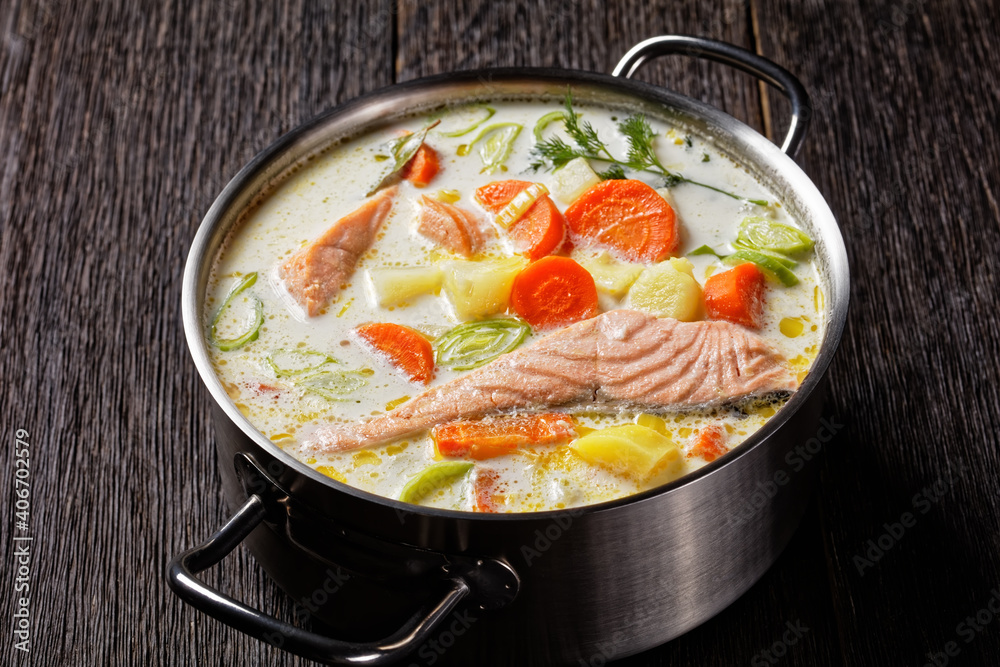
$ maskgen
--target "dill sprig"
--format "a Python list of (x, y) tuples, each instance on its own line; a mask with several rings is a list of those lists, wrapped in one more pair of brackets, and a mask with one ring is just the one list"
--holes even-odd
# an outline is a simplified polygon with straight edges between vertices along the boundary
[(537, 143), (532, 150), (532, 161), (530, 166), (533, 171), (558, 169), (574, 159), (581, 158), (609, 163), (608, 170), (597, 173), (603, 180), (626, 178), (625, 169), (656, 174), (664, 179), (664, 185), (670, 187), (683, 183), (688, 183), (709, 189), (733, 198), (764, 206), (768, 205), (767, 200), (749, 199), (707, 184), (692, 180), (668, 169), (661, 163), (654, 149), (655, 134), (645, 116), (641, 114), (633, 114), (618, 123), (617, 128), (628, 141), (628, 150), (625, 159), (615, 158), (589, 122), (580, 121), (572, 106), (572, 96), (568, 90), (565, 100), (564, 129), (576, 145), (572, 146), (558, 136)]
[(626, 138), (628, 143), (627, 161), (630, 168), (637, 171), (649, 171), (670, 177), (677, 176), (662, 165), (658, 158), (653, 147), (655, 136), (646, 118), (641, 114), (635, 114), (628, 117), (617, 125), (619, 130)]
[(602, 172), (598, 172), (597, 176), (603, 180), (623, 180), (628, 178), (622, 166), (617, 164), (611, 164), (608, 169)]
[(571, 92), (568, 91), (564, 102), (566, 110), (564, 117), (564, 127), (566, 131), (582, 150), (592, 154), (599, 155), (603, 153), (609, 159), (614, 160), (605, 144), (600, 140), (596, 131), (588, 121), (580, 123), (578, 115), (573, 110)]
[[(534, 172), (540, 169), (553, 170), (558, 169), (577, 157), (590, 157), (590, 155), (570, 146), (560, 137), (555, 136), (550, 139), (535, 144), (532, 150), (532, 160), (530, 167)], [(596, 155), (590, 159), (599, 159)]]

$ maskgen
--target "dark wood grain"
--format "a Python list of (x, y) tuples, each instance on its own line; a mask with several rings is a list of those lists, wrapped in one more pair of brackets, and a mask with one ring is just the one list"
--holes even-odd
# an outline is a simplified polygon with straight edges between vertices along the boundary
[[(827, 532), (831, 588), (844, 655), (848, 664), (922, 664), (953, 640), (960, 650), (954, 665), (996, 664), (1000, 649), (1000, 623), (968, 636), (955, 627), (986, 606), (1000, 582), (1000, 525), (997, 499), (1000, 357), (997, 306), (1000, 283), (1000, 222), (996, 200), (1000, 154), (997, 125), (1000, 58), (979, 35), (999, 17), (995, 3), (885, 3), (841, 7), (837, 12), (804, 3), (762, 3), (760, 24), (787, 26), (783, 31), (762, 30), (761, 49), (779, 61), (790, 63), (815, 96), (814, 128), (799, 160), (828, 198), (843, 230), (854, 272), (851, 315), (840, 358), (833, 373), (832, 410), (848, 427), (825, 460), (820, 506)], [(854, 558), (868, 558), (869, 539), (888, 545), (886, 524), (898, 523), (905, 512), (915, 514), (915, 522), (872, 567)], [(940, 483), (930, 504), (924, 488)]]
[[(207, 537), (228, 514), (220, 489), (205, 394), (191, 366), (180, 327), (180, 279), (187, 248), (202, 215), (226, 181), (257, 152), (283, 132), (336, 103), (392, 82), (391, 5), (368, 3), (275, 3), (250, 9), (237, 2), (191, 4), (54, 3), (3, 7), (2, 120), (4, 146), (2, 260), (3, 377), (11, 385), (3, 401), (2, 422), (8, 434), (21, 427), (29, 431), (34, 448), (32, 528), (37, 556), (32, 581), (35, 640), (29, 662), (37, 665), (126, 664), (224, 664), (281, 662), (286, 656), (196, 613), (168, 591), (162, 573), (169, 557)], [(214, 579), (252, 605), (290, 617), (292, 605), (241, 549)], [(11, 526), (5, 515), (2, 527), (5, 620), (13, 608), (6, 577), (12, 557)], [(4, 632), (3, 660), (18, 658)], [(3, 447), (4, 471), (10, 468), (11, 447)], [(3, 498), (10, 498), (9, 475), (3, 475)]]
[[(15, 664), (304, 664), (198, 614), (170, 594), (161, 575), (168, 557), (209, 535), (228, 514), (218, 481), (207, 398), (186, 352), (179, 313), (181, 266), (199, 220), (227, 179), (272, 139), (324, 109), (382, 85), (450, 70), (492, 66), (555, 66), (607, 72), (636, 41), (664, 32), (704, 35), (757, 50), (800, 75), (813, 97), (813, 125), (799, 161), (827, 198), (842, 226), (854, 272), (850, 322), (833, 375), (828, 414), (846, 426), (827, 448), (817, 495), (790, 547), (759, 583), (721, 615), (663, 648), (624, 661), (627, 665), (757, 664), (790, 623), (810, 628), (778, 663), (784, 665), (921, 665), (953, 640), (960, 652), (949, 664), (992, 665), (1000, 654), (1000, 618), (967, 638), (955, 626), (985, 607), (1000, 580), (999, 415), (1000, 171), (1000, 62), (992, 34), (1000, 14), (995, 2), (942, 3), (662, 2), (432, 2), (146, 3), (41, 1), (5, 3), (0, 10), (0, 323), (2, 467), (0, 498), (12, 501), (13, 434), (20, 427), (30, 432), (33, 646), (25, 658), (4, 634), (1, 660)], [(639, 76), (717, 105), (759, 129), (779, 134), (788, 110), (775, 94), (720, 66), (677, 59), (652, 62)], [(290, 620), (294, 606), (241, 549), (208, 577), (241, 600)], [(13, 520), (0, 520), (4, 619), (13, 612)], [(916, 520), (877, 561), (859, 571), (857, 559), (909, 510)], [(928, 503), (914, 497), (940, 480)]]

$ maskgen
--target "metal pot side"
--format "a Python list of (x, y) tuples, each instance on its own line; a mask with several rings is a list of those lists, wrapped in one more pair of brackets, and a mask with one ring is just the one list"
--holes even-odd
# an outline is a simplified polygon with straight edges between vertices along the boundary
[[(810, 180), (787, 155), (751, 129), (718, 110), (664, 89), (607, 75), (559, 70), (476, 70), (428, 78), (393, 86), (340, 106), (283, 137), (244, 168), (225, 189), (206, 216), (193, 245), (185, 272), (183, 311), (189, 348), (214, 401), (220, 471), (229, 501), (237, 507), (263, 486), (277, 509), (248, 536), (248, 546), (271, 577), (328, 629), (361, 640), (395, 626), (423, 599), (435, 594), (436, 582), (413, 577), (425, 552), (491, 557), (509, 563), (521, 581), (515, 601), (497, 611), (467, 610), (460, 637), (450, 628), (454, 645), (442, 654), (424, 644), (410, 659), (418, 664), (508, 661), (519, 664), (549, 664), (619, 658), (659, 645), (697, 626), (729, 605), (759, 579), (783, 549), (800, 520), (816, 467), (793, 452), (813, 439), (822, 443), (833, 433), (820, 420), (826, 371), (842, 335), (848, 304), (848, 266), (843, 241), (831, 211)], [(638, 111), (682, 125), (711, 140), (773, 191), (819, 242), (817, 259), (826, 282), (827, 328), (822, 349), (801, 388), (768, 424), (737, 450), (672, 484), (636, 496), (571, 511), (510, 515), (482, 515), (415, 507), (369, 494), (329, 479), (285, 454), (252, 426), (230, 401), (209, 364), (201, 312), (211, 265), (226, 237), (247, 211), (293, 168), (333, 143), (404, 116), (444, 106), (484, 100), (561, 98), (570, 85), (576, 100)], [(398, 558), (400, 572), (381, 577), (360, 565), (344, 578), (336, 566), (361, 535), (414, 552)]]

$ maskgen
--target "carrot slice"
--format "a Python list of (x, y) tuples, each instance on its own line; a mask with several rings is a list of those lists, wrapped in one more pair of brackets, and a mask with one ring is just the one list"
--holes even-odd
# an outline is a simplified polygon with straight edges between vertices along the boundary
[[(565, 219), (549, 196), (543, 195), (507, 230), (507, 234), (513, 241), (516, 251), (531, 260), (535, 260), (555, 252), (562, 244), (565, 239)], [(521, 192), (534, 183), (517, 180), (506, 180), (493, 182), (479, 188), (475, 191), (475, 198), (488, 210), (497, 214)]]
[(422, 144), (401, 172), (401, 177), (412, 182), (415, 187), (422, 188), (429, 184), (440, 170), (440, 161), (436, 151), (426, 144)]
[(573, 202), (565, 211), (565, 218), (570, 230), (580, 245), (597, 245), (614, 250), (625, 258), (636, 261), (653, 262), (660, 261), (677, 250), (679, 237), (675, 213), (670, 204), (650, 186), (639, 180), (607, 180), (593, 186)]
[(438, 425), (432, 429), (432, 435), (439, 453), (445, 456), (459, 456), (482, 460), (504, 455), (526, 446), (559, 444), (570, 440), (577, 434), (571, 418), (565, 414), (548, 413), (544, 414), (510, 416), (477, 420), (461, 420)]
[(536, 260), (557, 251), (565, 239), (565, 224), (563, 216), (550, 198), (546, 195), (538, 199), (534, 205), (507, 232), (512, 239), (516, 251), (531, 260)]
[(597, 291), (594, 279), (589, 272), (572, 259), (566, 257), (550, 256), (537, 261), (521, 271), (514, 279), (509, 302), (516, 313), (536, 329), (556, 328), (596, 316), (599, 312)]
[(488, 210), (494, 213), (498, 213), (518, 194), (533, 183), (519, 180), (505, 180), (492, 182), (475, 190), (475, 199)]
[(695, 442), (687, 456), (690, 457), (698, 457), (702, 458), (707, 462), (711, 462), (726, 453), (728, 449), (725, 444), (726, 432), (720, 425), (710, 425), (699, 432), (696, 437)]
[(434, 366), (434, 356), (431, 344), (422, 334), (408, 327), (391, 323), (373, 323), (358, 327), (355, 332), (373, 348), (388, 359), (393, 366), (404, 373), (411, 381), (423, 384), (427, 384), (433, 376)]
[(763, 318), (766, 285), (764, 273), (754, 263), (744, 263), (724, 272), (712, 275), (705, 283), (703, 293), (706, 311), (710, 318), (724, 320), (756, 329), (761, 327)]
[(502, 495), (499, 491), (500, 483), (500, 476), (497, 470), (487, 468), (477, 468), (473, 482), (474, 504), (473, 511), (483, 513), (498, 513), (500, 503), (496, 502), (499, 495), (503, 499)]

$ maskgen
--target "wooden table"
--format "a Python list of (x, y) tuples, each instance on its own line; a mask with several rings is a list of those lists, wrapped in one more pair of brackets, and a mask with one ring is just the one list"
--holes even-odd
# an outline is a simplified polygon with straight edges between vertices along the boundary
[[(274, 138), (331, 106), (387, 84), (445, 71), (490, 66), (554, 66), (607, 72), (631, 45), (654, 34), (685, 33), (725, 40), (761, 53), (797, 73), (812, 94), (816, 113), (799, 162), (829, 200), (844, 232), (853, 271), (851, 315), (833, 377), (827, 415), (845, 426), (826, 449), (819, 485), (805, 521), (787, 551), (755, 587), (719, 616), (666, 646), (626, 661), (628, 665), (848, 665), (997, 664), (1000, 659), (1000, 623), (988, 606), (1000, 593), (1000, 504), (998, 494), (1000, 195), (1000, 56), (995, 48), (996, 2), (803, 3), (796, 0), (704, 3), (559, 0), (552, 2), (371, 2), (208, 3), (12, 0), (0, 8), (0, 143), (4, 160), (0, 173), (0, 367), (3, 373), (0, 497), (10, 506), (0, 522), (4, 619), (15, 613), (16, 537), (30, 534), (31, 653), (18, 652), (5, 631), (1, 661), (11, 664), (303, 664), (193, 611), (168, 591), (162, 574), (168, 557), (206, 537), (229, 514), (220, 490), (207, 395), (188, 356), (181, 332), (180, 283), (185, 255), (200, 219), (227, 179)], [(781, 136), (784, 110), (780, 96), (721, 66), (675, 59), (644, 68), (641, 77), (710, 102), (772, 136)], [(242, 600), (290, 619), (293, 605), (242, 549), (210, 577)], [(27, 432), (31, 455), (29, 529), (14, 524), (15, 442), (18, 428)]]

